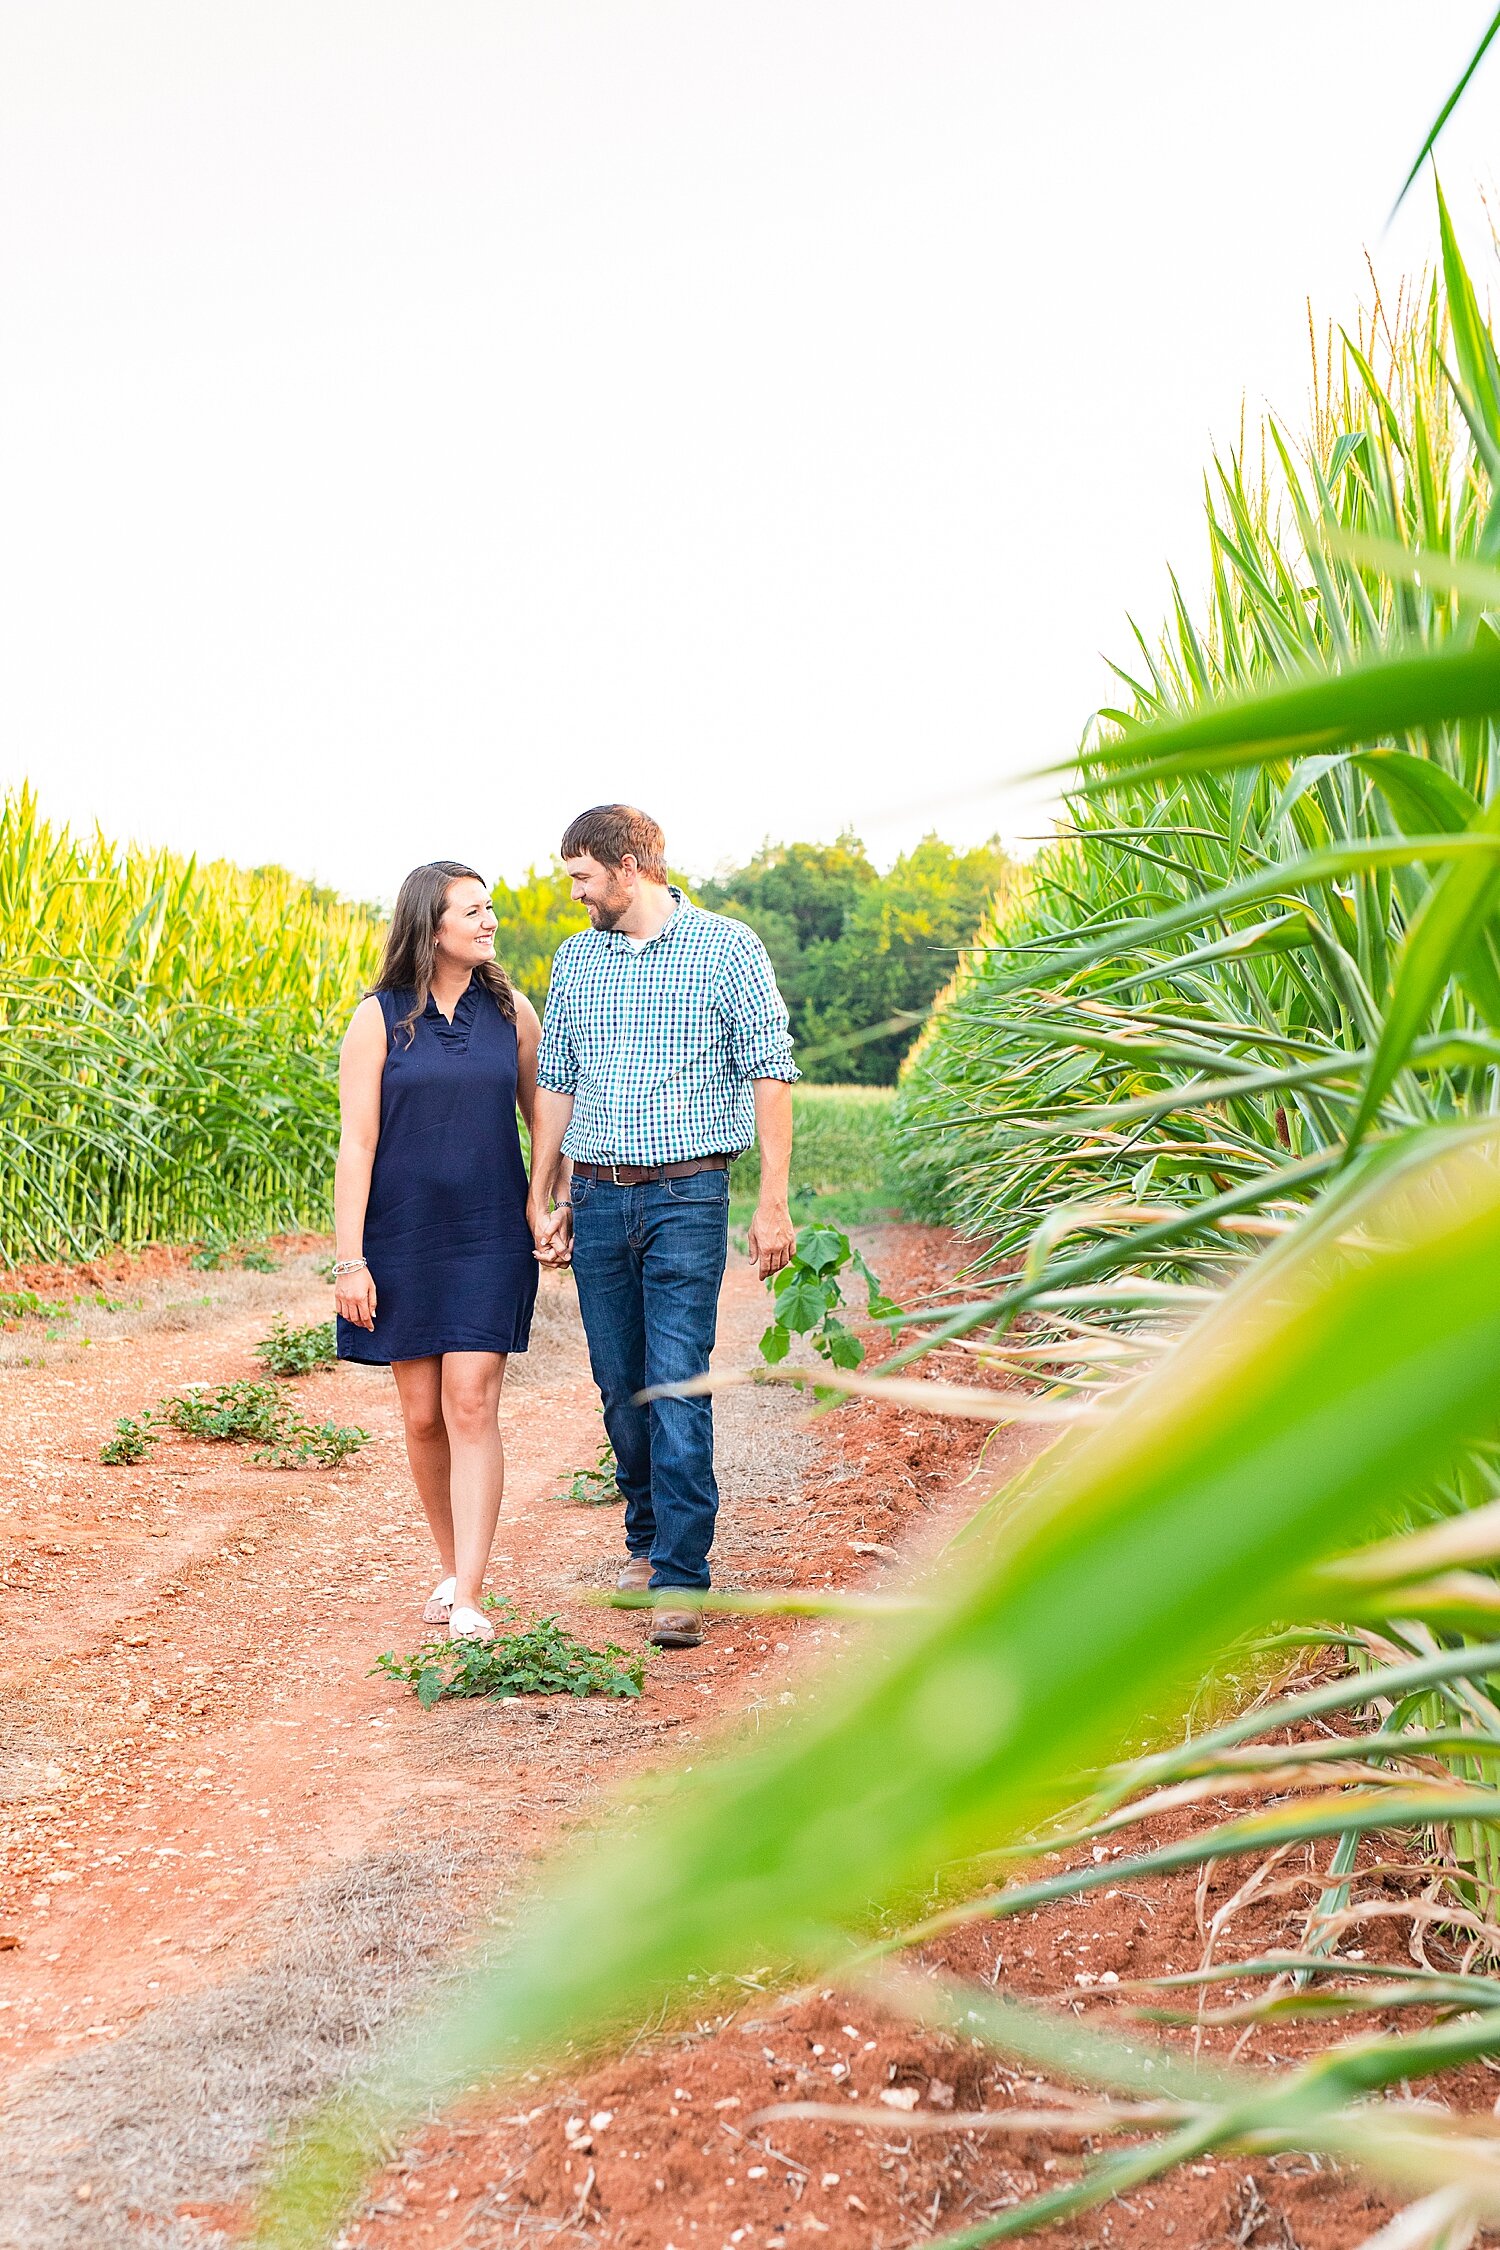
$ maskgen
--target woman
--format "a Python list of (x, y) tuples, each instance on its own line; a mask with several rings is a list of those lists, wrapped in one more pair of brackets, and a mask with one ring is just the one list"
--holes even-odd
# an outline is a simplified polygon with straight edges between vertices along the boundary
[(355, 1012), (340, 1055), (341, 1137), (335, 1175), (335, 1284), (340, 1358), (393, 1366), (413, 1478), (438, 1550), (442, 1575), (422, 1613), (425, 1623), (448, 1623), (450, 1638), (494, 1638), (479, 1604), (503, 1491), (504, 1461), (497, 1409), (507, 1356), (526, 1349), (538, 1281), (533, 1242), (526, 1220), (527, 1178), (516, 1121), (517, 1104), (531, 1130), (540, 1026), (536, 1011), (495, 960), (495, 919), (483, 881), (466, 865), (439, 861), (413, 869), (401, 886), (376, 984)]

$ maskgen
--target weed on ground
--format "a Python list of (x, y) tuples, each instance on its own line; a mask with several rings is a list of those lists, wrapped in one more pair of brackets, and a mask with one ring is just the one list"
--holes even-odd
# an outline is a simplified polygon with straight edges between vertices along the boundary
[(308, 1422), (275, 1384), (243, 1380), (215, 1386), (192, 1386), (135, 1416), (118, 1419), (114, 1436), (100, 1449), (100, 1461), (111, 1466), (134, 1463), (147, 1457), (167, 1428), (193, 1438), (253, 1446), (253, 1461), (273, 1467), (336, 1466), (368, 1443), (369, 1433), (360, 1427)]
[(255, 1346), (255, 1352), (270, 1375), (287, 1379), (337, 1365), (336, 1326), (333, 1320), (294, 1328), (279, 1314), (273, 1319), (271, 1333)]
[(617, 1480), (617, 1463), (613, 1447), (607, 1440), (599, 1451), (594, 1467), (575, 1469), (560, 1485), (560, 1496), (577, 1505), (590, 1507), (620, 1503), (623, 1499)]
[[(643, 1689), (645, 1652), (628, 1653), (612, 1642), (602, 1650), (591, 1649), (548, 1615), (490, 1639), (430, 1640), (406, 1658), (382, 1653), (372, 1670), (411, 1687), (426, 1710), (445, 1698), (510, 1698), (524, 1695), (638, 1697)], [(503, 1613), (508, 1605), (490, 1600), (486, 1607)]]

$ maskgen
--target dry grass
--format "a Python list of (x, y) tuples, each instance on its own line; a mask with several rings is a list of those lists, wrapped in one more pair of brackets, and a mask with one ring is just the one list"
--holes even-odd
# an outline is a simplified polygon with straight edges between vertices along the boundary
[[(276, 1272), (264, 1273), (233, 1267), (218, 1271), (197, 1271), (187, 1267), (94, 1290), (80, 1289), (73, 1303), (0, 1331), (0, 1369), (24, 1366), (76, 1367), (100, 1351), (110, 1351), (144, 1335), (208, 1330), (245, 1314), (261, 1314), (268, 1326), (273, 1315), (293, 1305), (314, 1317), (331, 1292), (315, 1271), (317, 1256), (303, 1252), (278, 1261)], [(312, 1292), (318, 1292), (318, 1302), (305, 1305)]]
[(265, 1955), (238, 1980), (168, 2002), (116, 2042), (30, 2076), (0, 2115), (0, 2165), (8, 2184), (0, 2237), (7, 2250), (101, 2250), (152, 2243), (159, 2250), (197, 2250), (224, 2238), (211, 2222), (179, 2215), (179, 2205), (229, 2205), (249, 2193), (263, 2165), (268, 2133), (358, 2069), (379, 2029), (431, 1978), (463, 1920), (466, 1896), (461, 1858), (447, 1844), (369, 1855), (292, 1894), (267, 1916)]
[(588, 1375), (587, 1349), (572, 1275), (544, 1272), (540, 1276), (528, 1352), (510, 1357), (506, 1372), (506, 1387), (545, 1384)]

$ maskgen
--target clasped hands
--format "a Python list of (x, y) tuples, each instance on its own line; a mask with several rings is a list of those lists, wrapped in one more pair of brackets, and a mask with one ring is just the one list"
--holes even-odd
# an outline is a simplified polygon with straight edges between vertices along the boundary
[(572, 1253), (572, 1208), (570, 1204), (558, 1204), (549, 1209), (533, 1204), (528, 1207), (528, 1219), (533, 1236), (535, 1257), (540, 1265), (563, 1269), (571, 1264)]
[[(795, 1229), (783, 1202), (772, 1201), (759, 1206), (749, 1229), (748, 1250), (762, 1280), (768, 1280), (789, 1263), (795, 1251)], [(535, 1258), (540, 1265), (553, 1268), (568, 1268), (572, 1259), (573, 1217), (571, 1204), (559, 1204), (547, 1209), (533, 1202), (528, 1207), (528, 1219), (533, 1237)]]

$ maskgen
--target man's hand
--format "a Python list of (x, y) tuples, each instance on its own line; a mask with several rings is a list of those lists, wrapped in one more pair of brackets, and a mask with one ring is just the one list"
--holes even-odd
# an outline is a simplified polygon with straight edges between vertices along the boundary
[(795, 1252), (796, 1233), (786, 1202), (762, 1198), (750, 1226), (748, 1237), (749, 1256), (756, 1262), (761, 1281), (767, 1281), (790, 1263)]
[(546, 1211), (533, 1205), (528, 1207), (528, 1220), (531, 1227), (537, 1261), (545, 1266), (565, 1267), (571, 1263), (572, 1214), (571, 1205), (561, 1205)]

